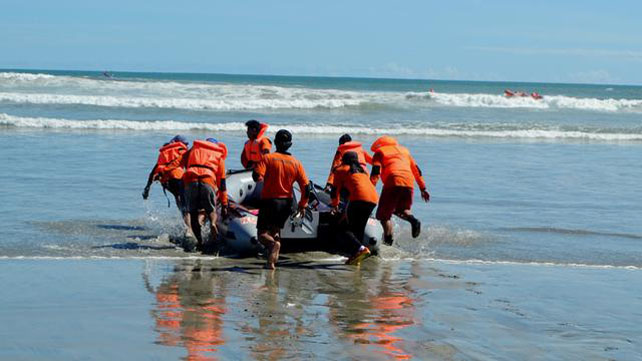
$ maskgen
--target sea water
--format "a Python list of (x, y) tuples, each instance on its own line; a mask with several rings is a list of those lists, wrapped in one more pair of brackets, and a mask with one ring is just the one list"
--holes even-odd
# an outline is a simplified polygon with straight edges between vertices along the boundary
[[(20, 331), (36, 318), (28, 304), (55, 312), (47, 298), (82, 291), (86, 298), (63, 297), (52, 304), (63, 308), (57, 322), (71, 338), (80, 332), (69, 325), (77, 310), (106, 295), (98, 316), (87, 312), (92, 327), (106, 327), (117, 334), (125, 325), (113, 321), (100, 324), (120, 302), (134, 304), (132, 315), (122, 316), (148, 331), (132, 340), (130, 352), (140, 343), (147, 352), (135, 358), (188, 357), (194, 353), (225, 359), (262, 359), (260, 349), (277, 358), (322, 358), (324, 350), (335, 358), (540, 359), (641, 359), (642, 229), (642, 87), (632, 86), (264, 76), (207, 74), (115, 73), (111, 79), (96, 72), (26, 71), (0, 70), (1, 205), (0, 212), (1, 321), (12, 321), (0, 342), (0, 357), (15, 359), (115, 358), (111, 352), (94, 352), (45, 333), (27, 345)], [(161, 145), (178, 133), (191, 140), (215, 137), (228, 145), (227, 168), (239, 168), (246, 119), (256, 119), (271, 125), (267, 136), (284, 127), (294, 134), (293, 154), (301, 160), (311, 180), (323, 185), (340, 136), (348, 132), (367, 149), (379, 135), (393, 135), (412, 152), (429, 186), (432, 201), (423, 204), (416, 191), (413, 211), (422, 222), (422, 236), (412, 240), (407, 224), (397, 221), (395, 247), (384, 247), (380, 259), (369, 260), (359, 270), (343, 266), (341, 257), (318, 254), (286, 256), (274, 275), (260, 269), (260, 259), (238, 260), (186, 254), (167, 240), (181, 233), (181, 220), (173, 203), (170, 209), (159, 185), (155, 185), (147, 202), (140, 196)], [(504, 97), (504, 90), (542, 93), (543, 99)], [(180, 310), (178, 318), (162, 313), (167, 301)], [(198, 330), (216, 327), (218, 334), (199, 339)], [(137, 290), (121, 294), (115, 303), (112, 287)], [(91, 342), (117, 342), (84, 335)], [(150, 271), (158, 279), (141, 282)], [(205, 282), (191, 289), (193, 277)], [(209, 301), (226, 307), (209, 310)], [(280, 334), (289, 341), (277, 347)]]

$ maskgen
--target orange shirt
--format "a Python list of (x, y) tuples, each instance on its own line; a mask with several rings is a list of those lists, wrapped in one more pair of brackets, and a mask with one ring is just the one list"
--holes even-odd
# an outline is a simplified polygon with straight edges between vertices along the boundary
[[(302, 164), (296, 158), (289, 154), (275, 152), (265, 155), (256, 167), (254, 171), (264, 183), (261, 196), (263, 199), (276, 198), (292, 198), (293, 194), (293, 185), (296, 180), (303, 194), (306, 186), (309, 182)], [(307, 204), (307, 198), (302, 196), (299, 205), (304, 206)]]
[(347, 189), (349, 193), (349, 201), (363, 201), (373, 203), (378, 203), (378, 196), (376, 190), (367, 173), (350, 173), (350, 165), (343, 165), (334, 170), (334, 182), (333, 184), (336, 189), (332, 201), (332, 206), (338, 206), (340, 194), (343, 188)]

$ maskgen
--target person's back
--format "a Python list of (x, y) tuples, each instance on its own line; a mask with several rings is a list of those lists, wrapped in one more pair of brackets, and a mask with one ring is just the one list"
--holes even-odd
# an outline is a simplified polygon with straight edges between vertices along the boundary
[(373, 143), (371, 149), (374, 153), (372, 173), (370, 179), (374, 186), (381, 176), (383, 183), (383, 187), (375, 217), (380, 220), (384, 231), (384, 243), (392, 245), (393, 241), (391, 217), (394, 214), (410, 223), (412, 227), (412, 238), (418, 237), (420, 233), (420, 222), (412, 215), (411, 210), (413, 200), (414, 182), (416, 181), (419, 186), (422, 198), (428, 203), (430, 196), (426, 189), (426, 185), (421, 172), (410, 153), (405, 147), (400, 146), (394, 137), (382, 136)]
[(372, 145), (373, 157), (373, 166), (379, 167), (377, 172), (373, 171), (371, 179), (375, 185), (380, 173), (384, 187), (395, 186), (414, 188), (414, 181), (418, 183), (420, 189), (425, 189), (425, 184), (420, 170), (416, 164), (408, 149), (398, 144), (394, 138), (388, 137), (381, 137)]
[(166, 183), (171, 179), (175, 179), (179, 180), (182, 179), (184, 172), (182, 165), (182, 157), (188, 151), (187, 144), (179, 141), (175, 141), (164, 145), (164, 146), (159, 149), (159, 154), (156, 167), (155, 172), (160, 178), (161, 183)]
[(190, 221), (193, 231), (198, 243), (197, 247), (203, 247), (204, 245), (201, 235), (201, 226), (199, 220), (199, 210), (204, 210), (210, 222), (210, 235), (212, 243), (218, 235), (216, 208), (217, 203), (216, 198), (220, 199), (221, 207), (221, 214), (224, 218), (227, 213), (227, 205), (228, 201), (225, 180), (226, 175), (225, 164), (225, 159), (227, 155), (227, 148), (224, 143), (220, 142), (213, 138), (209, 138), (205, 141), (196, 140), (185, 157), (185, 165), (186, 169), (183, 180), (186, 186), (186, 198)]
[(341, 191), (345, 188), (347, 191), (349, 201), (360, 201), (376, 203), (378, 200), (376, 189), (371, 182), (368, 174), (364, 172), (352, 172), (350, 165), (342, 165), (334, 170), (334, 184), (335, 188), (333, 195), (332, 206), (337, 206), (339, 203), (339, 198)]
[(286, 151), (292, 146), (292, 136), (290, 132), (282, 129), (278, 131), (274, 138), (277, 152), (264, 155), (259, 163), (253, 171), (253, 179), (258, 182), (263, 180), (264, 184), (261, 195), (261, 203), (257, 223), (257, 231), (259, 240), (269, 251), (267, 262), (267, 267), (273, 270), (278, 259), (280, 247), (280, 231), (283, 227), (288, 217), (292, 214), (293, 190), (294, 181), (298, 183), (301, 191), (301, 198), (298, 205), (298, 214), (302, 215), (306, 205), (311, 186), (300, 162)]
[(184, 176), (184, 183), (187, 184), (199, 181), (206, 183), (218, 188), (221, 179), (225, 179), (225, 159), (227, 155), (227, 149), (223, 143), (215, 143), (204, 141), (196, 140), (188, 153), (186, 161), (186, 170)]
[(261, 198), (265, 199), (272, 198), (292, 198), (293, 192), (293, 186), (294, 182), (298, 182), (300, 187), (304, 187), (308, 182), (304, 171), (302, 165), (299, 160), (287, 153), (282, 153), (276, 152), (265, 155), (263, 159), (256, 168), (256, 172), (262, 175), (264, 184), (262, 189)]
[(353, 140), (349, 134), (343, 134), (339, 140), (339, 144), (333, 160), (330, 173), (326, 182), (326, 190), (330, 191), (333, 185), (334, 174), (333, 170), (341, 165), (343, 155), (348, 152), (356, 152), (358, 157), (359, 162), (363, 168), (367, 173), (367, 164), (372, 164), (372, 158), (368, 152), (364, 150), (361, 143)]

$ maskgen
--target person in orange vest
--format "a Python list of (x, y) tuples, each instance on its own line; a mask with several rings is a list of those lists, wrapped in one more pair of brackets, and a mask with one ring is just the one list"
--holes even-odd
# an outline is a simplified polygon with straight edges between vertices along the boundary
[(365, 228), (371, 213), (377, 204), (378, 198), (376, 189), (370, 180), (368, 174), (360, 161), (358, 153), (351, 151), (343, 153), (342, 160), (342, 164), (334, 169), (332, 200), (331, 204), (333, 208), (332, 212), (337, 215), (341, 191), (345, 189), (348, 194), (348, 204), (345, 210), (345, 214), (344, 218), (347, 224), (347, 229), (342, 235), (351, 245), (351, 252), (352, 256), (345, 262), (350, 265), (356, 265), (371, 254), (370, 250), (360, 242), (363, 240)]
[[(189, 152), (185, 157), (185, 170), (184, 178), (186, 201), (192, 228), (197, 241), (196, 248), (203, 251), (204, 244), (201, 233), (201, 225), (199, 221), (199, 210), (204, 210), (210, 222), (210, 234), (212, 243), (216, 240), (218, 235), (216, 207), (216, 194), (221, 204), (221, 216), (226, 218), (228, 202), (225, 179), (226, 175), (225, 164), (227, 153), (227, 148), (224, 143), (220, 142), (213, 138), (209, 138), (205, 141), (195, 140)], [(190, 252), (191, 246), (187, 247)]]
[(381, 222), (384, 232), (384, 243), (392, 246), (393, 240), (392, 223), (390, 219), (393, 213), (411, 224), (413, 238), (419, 237), (422, 223), (412, 215), (411, 210), (415, 180), (420, 188), (422, 199), (427, 203), (430, 199), (430, 195), (426, 189), (426, 185), (421, 172), (407, 148), (400, 146), (395, 138), (388, 136), (382, 136), (375, 141), (370, 149), (374, 152), (371, 179), (372, 184), (376, 185), (377, 181), (382, 177), (383, 187), (375, 217)]
[(257, 120), (250, 120), (245, 123), (247, 130), (248, 141), (246, 141), (241, 157), (241, 163), (245, 169), (253, 169), (260, 161), (262, 157), (270, 152), (272, 144), (269, 138), (264, 136), (268, 126), (267, 124), (258, 122)]
[(277, 151), (264, 156), (253, 171), (253, 178), (256, 182), (263, 181), (264, 183), (261, 193), (261, 203), (257, 223), (257, 230), (259, 241), (268, 249), (267, 268), (274, 269), (279, 256), (280, 246), (280, 232), (288, 218), (292, 213), (293, 191), (293, 183), (297, 182), (301, 190), (301, 198), (298, 204), (298, 210), (295, 216), (302, 216), (307, 204), (312, 185), (309, 181), (301, 162), (287, 152), (292, 144), (292, 136), (289, 131), (282, 129), (276, 133), (274, 140)]
[(339, 145), (332, 162), (330, 173), (327, 179), (325, 190), (327, 192), (331, 192), (333, 182), (334, 174), (333, 170), (342, 165), (342, 158), (343, 154), (349, 151), (357, 152), (359, 162), (367, 174), (367, 164), (372, 164), (372, 156), (368, 152), (364, 150), (360, 142), (352, 141), (350, 134), (344, 134), (339, 139)]
[(149, 174), (147, 183), (142, 194), (144, 200), (148, 199), (151, 185), (155, 181), (159, 181), (163, 187), (163, 191), (168, 190), (174, 196), (177, 207), (181, 213), (186, 226), (190, 231), (189, 216), (185, 207), (184, 194), (184, 188), (182, 180), (184, 172), (183, 163), (183, 157), (188, 150), (188, 142), (182, 135), (177, 135), (168, 142), (164, 144), (159, 150), (159, 154), (157, 162)]

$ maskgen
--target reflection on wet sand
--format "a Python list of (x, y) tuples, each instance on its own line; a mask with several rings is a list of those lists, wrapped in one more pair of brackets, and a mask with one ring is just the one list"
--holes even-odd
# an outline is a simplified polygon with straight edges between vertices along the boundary
[(358, 268), (325, 263), (322, 267), (296, 266), (300, 263), (285, 263), (276, 271), (263, 270), (263, 262), (255, 260), (220, 260), (184, 262), (161, 280), (155, 288), (147, 282), (147, 288), (155, 294), (156, 300), (153, 314), (158, 343), (166, 346), (183, 347), (187, 350), (187, 360), (243, 359), (267, 360), (328, 358), (326, 359), (421, 359), (425, 349), (421, 344), (423, 328), (420, 309), (427, 307), (425, 284), (418, 279), (434, 272), (424, 269), (415, 270), (413, 265), (391, 264), (374, 260)]
[(186, 361), (212, 361), (217, 360), (216, 353), (219, 346), (224, 344), (222, 315), (226, 313), (225, 297), (222, 285), (217, 285), (216, 281), (211, 275), (194, 272), (194, 268), (170, 274), (155, 290), (150, 284), (149, 279), (145, 278), (147, 288), (156, 295), (156, 306), (152, 313), (155, 323), (155, 329), (158, 334), (157, 343), (168, 346), (183, 346), (187, 351)]
[[(415, 324), (413, 300), (411, 296), (411, 291), (401, 285), (408, 283), (403, 280), (397, 280), (391, 283), (391, 273), (389, 267), (381, 272), (372, 273), (373, 278), (367, 279), (356, 277), (352, 293), (338, 292), (329, 298), (328, 305), (330, 309), (330, 321), (338, 330), (340, 339), (344, 337), (350, 340), (355, 344), (364, 346), (369, 352), (396, 359), (411, 359), (412, 355), (403, 349), (404, 339), (395, 332)], [(380, 277), (376, 274), (381, 273)]]

